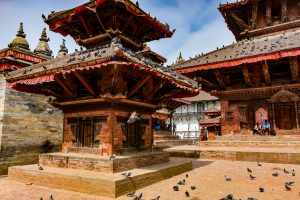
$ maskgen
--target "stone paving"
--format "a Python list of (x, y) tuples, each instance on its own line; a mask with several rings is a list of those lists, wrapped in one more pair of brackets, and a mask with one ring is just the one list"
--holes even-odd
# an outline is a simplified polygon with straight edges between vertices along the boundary
[[(204, 160), (194, 160), (194, 170), (188, 173), (189, 177), (185, 178), (185, 174), (183, 174), (136, 191), (136, 194), (143, 193), (143, 200), (149, 200), (160, 194), (162, 200), (218, 200), (231, 192), (234, 196), (234, 199), (238, 199), (247, 200), (248, 197), (254, 197), (260, 200), (295, 200), (300, 199), (299, 193), (300, 191), (300, 165), (277, 164), (269, 163), (262, 163), (262, 167), (257, 166), (257, 162), (222, 161)], [(7, 178), (0, 178), (0, 200), (39, 200), (41, 196), (48, 200), (50, 195), (53, 194), (55, 200), (111, 200), (111, 198), (101, 197), (49, 188), (27, 183), (28, 184), (11, 181)], [(179, 187), (181, 190), (175, 193), (171, 187), (184, 177), (186, 180), (186, 184)], [(290, 191), (286, 191), (284, 184), (287, 180), (296, 182)], [(253, 172), (252, 174), (258, 178), (251, 180), (247, 171), (248, 166)], [(122, 196), (116, 199), (121, 200), (134, 199), (126, 196)], [(225, 175), (233, 179), (227, 183), (224, 178)], [(191, 192), (190, 185), (196, 185), (197, 189)], [(265, 193), (258, 192), (261, 186), (265, 188)], [(293, 168), (296, 172), (296, 176), (290, 175)], [(190, 197), (185, 196), (186, 189), (190, 192)], [(277, 177), (272, 176), (273, 172), (278, 172), (279, 176)], [(284, 168), (290, 171), (289, 175), (283, 172)]]

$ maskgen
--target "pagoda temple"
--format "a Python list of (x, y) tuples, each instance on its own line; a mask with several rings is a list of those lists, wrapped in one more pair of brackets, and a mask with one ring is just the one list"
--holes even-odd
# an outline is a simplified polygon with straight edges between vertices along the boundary
[[(174, 31), (170, 31), (168, 25), (163, 24), (143, 11), (135, 4), (128, 0), (93, 0), (81, 6), (68, 10), (52, 13), (45, 20), (52, 31), (72, 36), (78, 44), (84, 46), (86, 50), (82, 48), (71, 54), (11, 72), (6, 76), (9, 87), (21, 91), (49, 95), (49, 103), (61, 109), (64, 114), (63, 147), (62, 153), (41, 154), (39, 162), (44, 168), (43, 172), (37, 171), (38, 175), (32, 177), (25, 165), (23, 169), (15, 168), (10, 169), (9, 176), (13, 178), (22, 177), (38, 184), (61, 186), (91, 193), (106, 195), (114, 197), (134, 189), (129, 179), (118, 181), (110, 188), (90, 190), (93, 186), (87, 185), (87, 190), (84, 184), (86, 179), (78, 178), (75, 184), (79, 184), (76, 188), (63, 181), (48, 177), (50, 181), (40, 182), (38, 177), (48, 175), (43, 173), (55, 173), (67, 168), (100, 172), (117, 172), (169, 162), (170, 158), (169, 153), (159, 152), (152, 152), (153, 138), (153, 117), (158, 118), (165, 113), (157, 112), (162, 109), (173, 109), (182, 104), (177, 98), (185, 96), (193, 96), (199, 93), (198, 83), (161, 65), (166, 59), (147, 48), (145, 43), (163, 38), (171, 37)], [(177, 163), (172, 168), (170, 177), (192, 167), (190, 162), (184, 165)], [(154, 182), (148, 176), (143, 179), (146, 185)], [(47, 167), (54, 167), (60, 170), (47, 171)], [(108, 179), (105, 184), (110, 184), (112, 179)], [(100, 186), (105, 183), (101, 180)]]
[(219, 97), (221, 101), (222, 117), (221, 121), (223, 134), (232, 133), (239, 133), (243, 130), (248, 129), (252, 130), (256, 123), (262, 124), (266, 119), (270, 122), (273, 130), (278, 134), (299, 134), (299, 114), (300, 109), (299, 98), (300, 92), (299, 67), (300, 41), (299, 37), (300, 33), (300, 5), (298, 0), (283, 0), (279, 1), (265, 0), (246, 0), (234, 3), (221, 4), (219, 8), (229, 28), (236, 38), (237, 42), (206, 54), (196, 56), (195, 58), (173, 65), (173, 69), (189, 77), (196, 77), (197, 81), (201, 83), (204, 89), (211, 92), (215, 96)]

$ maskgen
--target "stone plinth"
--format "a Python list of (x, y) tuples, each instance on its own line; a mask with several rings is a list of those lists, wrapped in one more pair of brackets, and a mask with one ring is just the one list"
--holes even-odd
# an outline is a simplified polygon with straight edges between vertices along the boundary
[(156, 152), (152, 153), (151, 152), (147, 153), (142, 153), (131, 155), (121, 156), (117, 156), (115, 160), (111, 160), (106, 156), (101, 156), (92, 154), (74, 153), (57, 153), (41, 154), (39, 157), (39, 164), (43, 166), (72, 169), (86, 170), (100, 172), (105, 172), (114, 173), (153, 165), (169, 162), (170, 158), (169, 154), (165, 152)]
[(163, 164), (153, 165), (148, 167), (131, 170), (132, 174), (130, 178), (123, 177), (121, 173), (109, 173), (61, 168), (44, 166), (44, 170), (39, 170), (37, 165), (18, 166), (9, 168), (9, 173), (8, 175), (9, 179), (16, 180), (22, 182), (29, 183), (62, 189), (85, 193), (102, 196), (106, 196), (114, 198), (130, 192), (164, 180), (188, 171), (192, 170), (192, 162), (184, 159), (171, 159), (171, 161)]

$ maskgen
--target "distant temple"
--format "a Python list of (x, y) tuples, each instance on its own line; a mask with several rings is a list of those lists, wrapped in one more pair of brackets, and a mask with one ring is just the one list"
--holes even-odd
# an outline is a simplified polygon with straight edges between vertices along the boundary
[[(26, 93), (19, 92), (6, 87), (6, 80), (3, 76), (9, 72), (24, 68), (35, 64), (45, 62), (52, 59), (52, 52), (49, 47), (45, 28), (43, 31), (39, 42), (34, 51), (31, 51), (29, 44), (26, 39), (26, 35), (24, 31), (23, 23), (21, 23), (16, 36), (8, 46), (8, 47), (0, 50), (0, 159), (0, 174), (6, 174), (8, 166), (15, 165), (28, 164), (37, 162), (39, 153), (44, 151), (42, 145), (49, 141), (48, 146), (51, 150), (50, 146), (56, 150), (60, 148), (61, 140), (60, 142), (62, 127), (62, 114), (59, 110), (48, 104), (48, 97)], [(52, 120), (48, 121), (50, 117)]]
[(206, 90), (210, 90), (211, 94), (220, 98), (222, 115), (221, 122), (222, 134), (239, 133), (243, 130), (252, 129), (256, 123), (262, 124), (266, 119), (270, 122), (273, 130), (278, 134), (299, 134), (299, 121), (300, 105), (299, 100), (300, 90), (299, 69), (300, 39), (300, 4), (298, 0), (283, 0), (279, 1), (265, 0), (258, 1), (248, 0), (220, 5), (219, 9), (223, 16), (229, 28), (237, 39), (236, 43), (186, 61), (177, 63), (173, 65), (173, 69), (187, 76), (196, 78)]

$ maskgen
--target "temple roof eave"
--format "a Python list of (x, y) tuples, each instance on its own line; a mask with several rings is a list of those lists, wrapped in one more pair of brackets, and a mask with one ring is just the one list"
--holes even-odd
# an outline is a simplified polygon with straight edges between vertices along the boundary
[(188, 71), (190, 72), (198, 70), (204, 70), (214, 68), (230, 67), (239, 65), (245, 63), (253, 63), (257, 62), (261, 60), (278, 59), (282, 57), (295, 56), (300, 54), (300, 40), (298, 36), (300, 35), (300, 29), (294, 30), (289, 30), (285, 32), (274, 35), (270, 35), (262, 37), (252, 39), (248, 40), (243, 40), (233, 44), (224, 47), (203, 55), (191, 59), (184, 62), (173, 65), (171, 68), (179, 72)]

